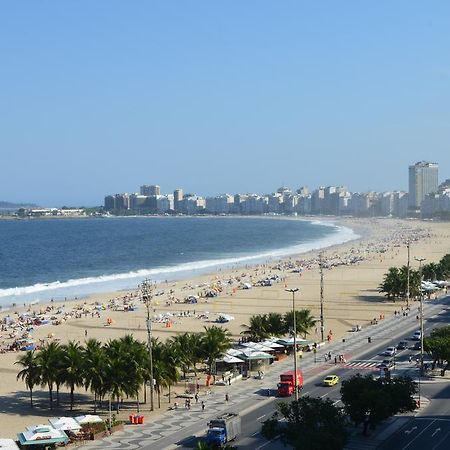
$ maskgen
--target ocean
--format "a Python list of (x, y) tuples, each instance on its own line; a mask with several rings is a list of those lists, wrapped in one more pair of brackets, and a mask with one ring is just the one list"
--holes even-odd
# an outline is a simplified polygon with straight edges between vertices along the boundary
[(180, 217), (132, 217), (128, 218), (7, 220), (0, 221), (0, 307), (5, 308), (13, 304), (47, 301), (51, 299), (78, 298), (94, 293), (133, 289), (146, 277), (156, 282), (184, 278), (228, 267), (259, 263), (348, 241), (358, 237), (351, 229), (317, 221), (295, 220), (286, 218)]

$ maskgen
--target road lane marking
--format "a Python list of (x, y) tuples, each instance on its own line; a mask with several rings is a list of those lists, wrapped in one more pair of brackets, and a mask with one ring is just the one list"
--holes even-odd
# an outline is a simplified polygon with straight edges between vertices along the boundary
[(256, 420), (258, 421), (267, 415), (265, 414), (263, 414), (263, 415), (257, 418)]
[(446, 440), (450, 433), (450, 431), (448, 431), (444, 436), (432, 449), (432, 450), (436, 450), (441, 444), (443, 442)]
[(435, 421), (433, 419), (433, 421), (415, 436), (407, 445), (402, 448), (402, 450), (406, 450), (414, 441), (430, 427), (432, 426)]

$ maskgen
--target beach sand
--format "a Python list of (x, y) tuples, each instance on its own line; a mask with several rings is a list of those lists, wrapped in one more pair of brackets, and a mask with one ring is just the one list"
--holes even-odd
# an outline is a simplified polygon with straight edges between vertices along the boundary
[[(284, 313), (292, 308), (292, 295), (284, 289), (299, 288), (296, 298), (296, 309), (310, 308), (314, 316), (319, 319), (320, 297), (320, 275), (317, 262), (318, 251), (285, 259), (279, 264), (275, 260), (256, 267), (244, 267), (225, 270), (187, 280), (164, 283), (155, 287), (155, 292), (164, 290), (164, 294), (154, 298), (152, 304), (156, 314), (173, 313), (171, 328), (163, 323), (153, 322), (153, 335), (164, 340), (180, 332), (202, 331), (204, 326), (213, 325), (219, 313), (229, 314), (236, 319), (222, 325), (230, 330), (236, 341), (251, 315), (272, 312)], [(383, 314), (388, 316), (405, 304), (401, 301), (388, 301), (378, 291), (378, 287), (389, 267), (407, 265), (407, 249), (405, 241), (407, 236), (421, 236), (418, 241), (411, 242), (411, 267), (417, 269), (419, 264), (413, 257), (424, 257), (429, 262), (438, 262), (443, 255), (450, 252), (450, 227), (448, 223), (405, 221), (390, 219), (338, 219), (338, 223), (365, 235), (361, 239), (323, 250), (324, 261), (337, 263), (341, 257), (362, 258), (361, 262), (324, 269), (324, 299), (325, 337), (331, 329), (334, 339), (339, 339), (356, 325), (367, 326), (373, 318), (378, 318)], [(19, 352), (0, 353), (0, 438), (13, 437), (26, 426), (39, 423), (47, 423), (48, 417), (92, 411), (91, 395), (80, 388), (76, 392), (76, 411), (69, 413), (67, 388), (61, 388), (64, 409), (50, 410), (48, 406), (48, 393), (45, 388), (37, 387), (34, 392), (35, 408), (29, 408), (29, 394), (23, 382), (15, 380), (19, 367), (14, 365)], [(100, 318), (88, 315), (70, 319), (58, 326), (48, 325), (37, 327), (33, 334), (34, 341), (47, 340), (51, 334), (62, 343), (74, 340), (83, 343), (86, 338), (97, 338), (103, 342), (130, 333), (137, 339), (146, 341), (145, 307), (139, 303), (139, 310), (130, 312), (108, 310), (100, 311)], [(281, 281), (272, 286), (247, 289), (237, 289), (237, 283), (224, 288), (218, 297), (200, 301), (196, 304), (173, 303), (166, 305), (169, 290), (173, 290), (172, 297), (182, 299), (205, 289), (203, 285), (238, 277), (245, 281), (261, 279), (270, 274), (278, 275)], [(95, 301), (106, 304), (109, 299), (123, 297), (124, 293), (97, 295), (83, 300), (63, 302), (62, 307), (67, 311), (77, 304), (89, 306)], [(303, 273), (293, 273), (287, 266), (297, 260), (305, 261)], [(314, 341), (320, 341), (320, 323), (316, 329), (307, 337)], [(168, 405), (165, 397), (161, 410), (156, 410), (152, 415), (166, 411)], [(149, 404), (143, 406), (144, 414), (148, 416)], [(34, 305), (33, 310), (44, 309), (44, 305)], [(184, 386), (183, 382), (175, 392), (181, 393)], [(187, 314), (191, 316), (176, 317), (178, 313)], [(7, 333), (2, 331), (4, 343)], [(56, 310), (61, 304), (53, 303)], [(111, 324), (106, 326), (109, 317)], [(199, 318), (200, 314), (208, 318)], [(275, 364), (271, 370), (277, 370)]]

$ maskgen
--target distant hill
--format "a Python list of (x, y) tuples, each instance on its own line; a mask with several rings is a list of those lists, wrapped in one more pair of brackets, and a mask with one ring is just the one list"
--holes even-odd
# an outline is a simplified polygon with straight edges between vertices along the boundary
[(9, 209), (28, 208), (34, 208), (38, 206), (36, 204), (28, 203), (15, 203), (4, 201), (0, 201), (0, 209)]

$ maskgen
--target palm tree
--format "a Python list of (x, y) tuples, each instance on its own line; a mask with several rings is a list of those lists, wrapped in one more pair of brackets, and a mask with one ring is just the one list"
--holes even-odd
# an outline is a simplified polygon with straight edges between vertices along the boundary
[[(295, 310), (296, 324), (296, 331), (303, 334), (305, 338), (311, 328), (314, 327), (317, 321), (312, 316), (310, 310), (305, 309)], [(284, 316), (284, 321), (286, 325), (286, 330), (293, 330), (293, 310), (287, 312)]]
[(40, 383), (40, 371), (39, 362), (36, 354), (34, 350), (28, 351), (24, 354), (20, 356), (14, 364), (18, 364), (24, 368), (17, 374), (17, 379), (22, 379), (25, 383), (30, 392), (30, 404), (33, 409), (33, 390), (34, 386)]
[(183, 373), (183, 378), (186, 379), (186, 375), (190, 370), (190, 368), (193, 363), (193, 358), (195, 347), (191, 345), (191, 333), (185, 332), (186, 333), (179, 334), (172, 338), (170, 342), (171, 342), (172, 346), (176, 349), (178, 354), (179, 364)]
[(278, 337), (283, 335), (287, 332), (286, 327), (282, 314), (272, 312), (264, 316), (267, 326), (267, 330), (271, 336)]
[(268, 330), (268, 323), (266, 315), (252, 315), (249, 320), (249, 325), (243, 324), (242, 326), (245, 330), (240, 334), (246, 335), (256, 340), (262, 340), (267, 338), (270, 336), (270, 332)]
[(126, 356), (123, 348), (118, 340), (110, 340), (104, 347), (106, 356), (105, 375), (102, 393), (104, 396), (108, 392), (112, 398), (116, 400), (116, 411), (119, 412), (119, 404), (121, 396), (122, 396), (127, 388), (126, 383), (128, 379), (128, 371), (129, 369), (126, 364)]
[(48, 386), (49, 394), (50, 410), (53, 408), (53, 388), (58, 376), (58, 370), (54, 368), (59, 367), (61, 353), (59, 344), (55, 342), (50, 342), (43, 346), (40, 350), (36, 358), (39, 365), (41, 381), (42, 386)]
[(98, 398), (100, 399), (105, 394), (104, 389), (104, 385), (106, 374), (106, 355), (99, 340), (93, 339), (86, 340), (86, 345), (83, 350), (82, 365), (84, 384), (85, 389), (90, 389), (94, 395), (94, 414), (96, 411)]
[(231, 333), (226, 329), (214, 325), (209, 327), (205, 326), (202, 334), (201, 347), (201, 352), (207, 363), (209, 376), (212, 374), (212, 369), (216, 359), (221, 358), (224, 354), (231, 346), (232, 342), (231, 337)]
[(312, 314), (311, 316), (311, 311), (306, 309), (301, 309), (301, 310), (297, 312), (299, 313), (297, 317), (296, 318), (296, 322), (297, 328), (299, 332), (303, 333), (305, 340), (311, 328), (315, 327), (317, 320), (313, 318)]
[(75, 386), (81, 386), (83, 383), (84, 368), (83, 361), (83, 348), (77, 343), (71, 340), (68, 344), (62, 347), (62, 353), (61, 370), (63, 382), (70, 388), (70, 410), (73, 410), (74, 398), (74, 392)]

